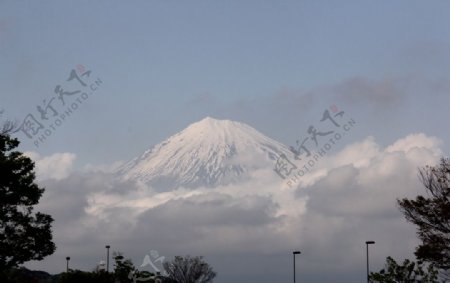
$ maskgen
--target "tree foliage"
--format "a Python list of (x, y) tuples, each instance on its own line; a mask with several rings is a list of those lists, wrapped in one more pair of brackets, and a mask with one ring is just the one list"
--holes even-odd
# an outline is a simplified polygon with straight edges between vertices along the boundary
[(113, 283), (115, 282), (113, 274), (104, 272), (88, 272), (77, 270), (71, 270), (73, 271), (66, 272), (59, 275), (58, 274), (58, 278), (57, 282), (60, 283), (81, 283), (79, 282), (86, 283)]
[(8, 270), (6, 278), (2, 279), (2, 283), (55, 283), (59, 282), (57, 276), (53, 276), (46, 272), (42, 271), (35, 271), (29, 270), (23, 267), (18, 268), (13, 268)]
[[(15, 132), (19, 130), (17, 126), (17, 123), (11, 120), (8, 119), (4, 121), (0, 127), (0, 134), (5, 135), (5, 134), (9, 134)], [(0, 117), (3, 115), (4, 111), (3, 109), (1, 110), (0, 111)]]
[(145, 283), (177, 283), (167, 277), (162, 276), (158, 273), (156, 274), (152, 272), (147, 271), (136, 268), (130, 259), (125, 259), (123, 255), (119, 252), (114, 252), (113, 257), (115, 262), (114, 265), (115, 268), (114, 273), (114, 278), (115, 282), (125, 283), (129, 282), (130, 283), (140, 282)]
[(430, 262), (443, 271), (444, 276), (448, 277), (450, 274), (450, 181), (450, 160), (443, 158), (438, 166), (429, 166), (419, 169), (419, 177), (427, 192), (427, 196), (417, 196), (415, 200), (404, 199), (398, 201), (401, 210), (404, 214), (407, 220), (418, 226), (418, 236), (422, 242), (417, 248), (415, 254), (419, 260)]
[(164, 262), (163, 266), (168, 274), (169, 278), (179, 283), (206, 283), (211, 282), (215, 278), (216, 274), (210, 265), (204, 261), (202, 257), (195, 257), (185, 256), (187, 257), (176, 256), (173, 261), (168, 262)]
[(15, 150), (19, 144), (18, 140), (10, 137), (8, 133), (0, 132), (0, 275), (9, 269), (30, 260), (41, 260), (46, 256), (51, 255), (55, 250), (55, 246), (52, 241), (51, 224), (53, 220), (51, 216), (39, 212), (34, 213), (33, 208), (38, 202), (45, 190), (35, 183), (34, 162), (20, 152)]
[(403, 264), (398, 264), (393, 258), (389, 257), (386, 260), (386, 265), (384, 269), (377, 273), (371, 273), (369, 277), (370, 282), (391, 283), (439, 283), (438, 275), (438, 271), (431, 265), (425, 266), (421, 263), (416, 263), (407, 259), (404, 260)]
[(114, 276), (116, 280), (122, 283), (131, 282), (133, 282), (132, 277), (133, 279), (133, 274), (135, 273), (136, 269), (134, 265), (130, 259), (125, 259), (122, 254), (118, 252), (114, 252), (113, 254), (114, 262)]

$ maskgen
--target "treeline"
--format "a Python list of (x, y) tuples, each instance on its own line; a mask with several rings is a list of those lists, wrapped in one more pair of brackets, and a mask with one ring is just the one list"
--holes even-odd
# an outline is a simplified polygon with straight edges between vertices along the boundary
[(174, 283), (171, 279), (148, 272), (145, 271), (141, 273), (139, 277), (123, 278), (118, 277), (115, 273), (108, 273), (104, 271), (95, 271), (89, 272), (78, 270), (72, 270), (60, 274), (54, 275), (41, 271), (32, 271), (22, 267), (22, 268), (11, 269), (9, 272), (5, 283), (81, 283), (116, 283), (135, 282), (137, 281), (147, 283)]
[(126, 259), (119, 253), (115, 253), (113, 257), (114, 259), (114, 271), (110, 272), (97, 268), (93, 271), (89, 272), (78, 270), (69, 270), (61, 274), (53, 275), (40, 271), (31, 271), (25, 268), (12, 268), (6, 274), (6, 279), (0, 283), (97, 283), (133, 283), (137, 282), (150, 283), (207, 283), (212, 281), (216, 274), (207, 262), (205, 262), (202, 257), (198, 257), (184, 256), (186, 257), (177, 256), (171, 261), (163, 263), (165, 271), (163, 275), (158, 272), (154, 273), (136, 268), (130, 259)]

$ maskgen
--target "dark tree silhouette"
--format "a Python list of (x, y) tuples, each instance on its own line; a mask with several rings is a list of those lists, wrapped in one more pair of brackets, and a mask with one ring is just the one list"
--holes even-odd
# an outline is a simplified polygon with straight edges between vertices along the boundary
[(418, 226), (418, 236), (422, 242), (416, 249), (415, 255), (420, 260), (426, 261), (433, 264), (441, 270), (443, 276), (449, 277), (450, 273), (450, 160), (443, 158), (438, 166), (429, 166), (419, 169), (419, 177), (427, 192), (427, 196), (417, 196), (415, 200), (403, 199), (398, 201), (401, 210), (404, 214), (407, 220)]
[(125, 259), (121, 252), (114, 252), (113, 254), (114, 262), (115, 260), (114, 267), (114, 276), (116, 280), (122, 283), (130, 282), (134, 282), (132, 281), (134, 274), (136, 271), (136, 269), (134, 265), (131, 260), (132, 259)]
[[(17, 132), (19, 129), (16, 122), (8, 119), (6, 119), (2, 124), (0, 127), (0, 134), (9, 134), (15, 132)], [(3, 115), (4, 111), (3, 109), (1, 110), (0, 111), (0, 117)]]
[(379, 272), (375, 273), (372, 272), (369, 277), (370, 282), (391, 283), (439, 283), (438, 274), (437, 270), (434, 269), (432, 265), (425, 266), (421, 263), (416, 263), (407, 259), (404, 260), (403, 264), (398, 264), (393, 258), (389, 257), (386, 260), (386, 267)]
[(51, 255), (55, 250), (55, 245), (52, 241), (51, 224), (53, 220), (51, 216), (39, 212), (34, 213), (33, 208), (38, 202), (44, 191), (35, 183), (34, 162), (20, 152), (15, 150), (19, 144), (18, 140), (9, 136), (8, 132), (12, 130), (11, 126), (6, 126), (0, 133), (0, 276), (4, 275), (7, 270), (18, 265), (31, 260), (41, 260), (46, 256)]
[(163, 266), (168, 274), (169, 278), (179, 283), (206, 283), (211, 282), (215, 278), (216, 274), (210, 266), (204, 261), (202, 257), (195, 257), (185, 256), (187, 257), (176, 256), (174, 260), (169, 262), (164, 262)]

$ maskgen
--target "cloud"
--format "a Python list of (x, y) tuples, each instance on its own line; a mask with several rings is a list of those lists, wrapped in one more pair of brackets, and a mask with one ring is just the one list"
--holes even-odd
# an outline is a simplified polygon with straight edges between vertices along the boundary
[(351, 278), (357, 278), (360, 271), (364, 269), (362, 255), (365, 241), (370, 239), (377, 242), (373, 255), (373, 266), (381, 268), (386, 256), (411, 257), (417, 242), (413, 225), (407, 223), (396, 207), (396, 199), (402, 197), (413, 197), (424, 192), (417, 178), (417, 167), (437, 162), (441, 153), (439, 139), (418, 133), (407, 136), (382, 149), (372, 136), (350, 145), (334, 155), (329, 155), (320, 162), (314, 172), (306, 174), (301, 186), (295, 189), (283, 186), (284, 181), (277, 176), (271, 168), (255, 170), (245, 183), (214, 188), (180, 189), (168, 192), (160, 192), (143, 184), (119, 181), (109, 174), (96, 171), (74, 172), (64, 179), (49, 178), (41, 183), (47, 188), (39, 208), (55, 217), (54, 234), (58, 249), (56, 253), (41, 263), (30, 263), (31, 267), (40, 268), (44, 265), (53, 272), (62, 271), (61, 259), (68, 255), (72, 257), (74, 268), (90, 269), (104, 257), (104, 244), (110, 244), (113, 250), (122, 251), (137, 264), (153, 249), (168, 258), (179, 254), (204, 255), (219, 273), (218, 283), (245, 278), (250, 282), (259, 276), (268, 282), (288, 280), (290, 272), (286, 269), (293, 249), (300, 249), (302, 263), (298, 270), (306, 278), (319, 275), (315, 280), (326, 280), (327, 276), (334, 276), (334, 282), (346, 282)]
[(403, 100), (407, 94), (405, 87), (408, 79), (398, 79), (390, 78), (376, 81), (361, 77), (353, 77), (342, 82), (332, 88), (332, 90), (338, 100), (343, 100), (347, 103), (370, 103), (376, 106), (392, 106), (393, 104), (397, 104)]
[[(300, 228), (305, 242), (320, 253), (315, 258), (330, 269), (336, 269), (335, 261), (339, 261), (341, 267), (350, 269), (359, 260), (357, 252), (361, 245), (367, 240), (377, 240), (378, 265), (382, 265), (382, 261), (386, 256), (409, 257), (417, 242), (414, 236), (414, 225), (406, 223), (395, 202), (398, 198), (411, 197), (425, 193), (417, 177), (417, 168), (428, 164), (433, 165), (437, 163), (441, 152), (439, 148), (440, 142), (437, 138), (428, 137), (423, 134), (414, 134), (398, 140), (384, 149), (380, 148), (371, 136), (362, 142), (350, 145), (334, 156), (329, 156), (317, 170), (327, 170), (325, 174), (318, 180), (314, 184), (297, 188), (296, 196), (300, 198), (307, 197), (306, 212), (302, 217), (303, 223), (315, 223)], [(347, 258), (340, 258), (339, 252), (347, 254)], [(310, 266), (310, 268), (319, 270), (319, 266)]]
[(73, 168), (73, 164), (76, 158), (76, 155), (72, 153), (56, 153), (45, 157), (41, 157), (38, 153), (34, 152), (25, 152), (24, 154), (32, 159), (35, 163), (36, 173), (37, 180), (54, 179), (60, 180), (69, 176)]
[[(328, 157), (323, 161), (317, 170), (326, 170), (327, 172), (320, 180), (307, 187), (301, 187), (297, 189), (297, 196), (305, 195), (304, 189), (308, 190), (307, 194), (310, 198), (309, 209), (313, 203), (312, 197), (322, 192), (335, 201), (344, 196), (350, 203), (343, 203), (341, 212), (347, 210), (351, 212), (359, 207), (358, 202), (353, 202), (352, 195), (359, 199), (365, 199), (357, 194), (366, 194), (372, 205), (361, 203), (358, 214), (371, 212), (371, 206), (376, 206), (374, 211), (381, 207), (382, 201), (372, 201), (376, 196), (389, 198), (394, 194), (407, 195), (420, 192), (420, 185), (417, 181), (417, 168), (426, 165), (433, 165), (437, 163), (442, 153), (440, 149), (442, 142), (435, 137), (429, 137), (421, 133), (407, 136), (382, 149), (376, 144), (373, 137), (369, 137), (362, 142), (351, 144), (338, 153)], [(339, 212), (335, 210), (341, 203), (336, 201), (334, 205), (326, 205), (322, 208), (316, 210), (325, 211), (333, 209), (332, 215)]]
[(91, 164), (87, 164), (83, 167), (83, 171), (88, 173), (91, 172), (111, 173), (113, 173), (115, 172), (122, 166), (127, 162), (123, 161), (117, 161), (110, 164), (103, 164), (97, 165)]
[(442, 141), (435, 137), (428, 137), (422, 133), (418, 133), (416, 134), (411, 134), (404, 138), (400, 139), (386, 149), (386, 152), (393, 152), (397, 151), (402, 152), (407, 152), (415, 150), (426, 149), (433, 150), (433, 155), (441, 155), (442, 153), (439, 146), (442, 146)]

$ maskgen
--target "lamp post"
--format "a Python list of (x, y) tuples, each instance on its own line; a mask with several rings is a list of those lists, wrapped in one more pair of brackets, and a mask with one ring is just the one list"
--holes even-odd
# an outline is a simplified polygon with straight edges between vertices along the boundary
[(108, 274), (109, 272), (109, 253), (110, 245), (106, 245), (105, 247), (107, 250), (107, 267), (106, 269)]
[(70, 271), (69, 270), (69, 265), (70, 257), (66, 257), (66, 272)]
[(301, 254), (301, 252), (299, 251), (294, 251), (293, 254), (293, 273), (294, 283), (296, 283), (296, 270), (295, 257), (297, 254)]
[(369, 283), (369, 245), (371, 244), (375, 244), (375, 241), (366, 241), (366, 251), (367, 267), (367, 283)]

